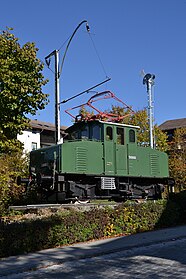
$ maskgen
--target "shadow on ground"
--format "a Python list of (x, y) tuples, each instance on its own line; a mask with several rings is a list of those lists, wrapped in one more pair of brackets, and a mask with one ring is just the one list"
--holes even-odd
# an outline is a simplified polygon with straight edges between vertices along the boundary
[[(17, 278), (101, 278), (114, 278), (110, 275), (115, 273), (115, 278), (123, 278), (119, 275), (127, 275), (127, 278), (163, 278), (162, 274), (167, 277), (182, 278), (183, 266), (186, 265), (186, 225), (172, 228), (149, 232), (141, 233), (134, 235), (92, 242), (76, 244), (76, 245), (52, 249), (44, 250), (36, 253), (7, 258), (0, 261), (0, 276), (32, 270), (40, 270), (41, 277), (37, 277), (38, 273), (34, 272)], [(41, 268), (55, 265), (56, 263), (57, 267), (46, 270)], [(186, 272), (186, 267), (184, 271)]]

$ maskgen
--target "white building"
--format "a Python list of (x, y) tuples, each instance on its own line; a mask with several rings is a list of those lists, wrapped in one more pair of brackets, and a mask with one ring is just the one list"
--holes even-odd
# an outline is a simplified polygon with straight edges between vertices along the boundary
[[(24, 151), (27, 153), (33, 150), (53, 145), (55, 144), (55, 125), (51, 123), (39, 121), (37, 120), (31, 120), (30, 123), (30, 128), (29, 128), (22, 133), (22, 134), (17, 136), (17, 139), (20, 141), (24, 144)], [(66, 136), (65, 131), (67, 127), (63, 126), (61, 128), (61, 137), (62, 137)]]
[(31, 131), (23, 131), (23, 133), (22, 134), (17, 136), (17, 139), (24, 144), (24, 151), (27, 153), (33, 150), (35, 150), (41, 147), (40, 143), (41, 143), (40, 137), (40, 133), (38, 132), (34, 132), (34, 133)]

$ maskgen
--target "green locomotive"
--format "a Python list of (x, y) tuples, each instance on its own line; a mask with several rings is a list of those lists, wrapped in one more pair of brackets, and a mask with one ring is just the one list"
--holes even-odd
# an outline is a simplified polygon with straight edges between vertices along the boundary
[(61, 202), (66, 200), (81, 199), (111, 198), (116, 199), (149, 198), (156, 199), (161, 198), (162, 191), (169, 181), (168, 158), (167, 154), (151, 148), (137, 145), (137, 134), (140, 127), (129, 125), (98, 120), (91, 121), (85, 121), (77, 122), (67, 129), (68, 137), (63, 143), (50, 147), (32, 151), (30, 155), (30, 167), (32, 183), (35, 183), (41, 194), (46, 197), (48, 201), (54, 201)]

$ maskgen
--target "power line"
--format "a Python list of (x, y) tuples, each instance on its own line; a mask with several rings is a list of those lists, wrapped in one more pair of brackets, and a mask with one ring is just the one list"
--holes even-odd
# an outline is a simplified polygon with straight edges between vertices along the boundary
[(88, 32), (90, 39), (92, 43), (94, 49), (99, 61), (103, 71), (107, 78), (108, 76), (105, 69), (105, 68), (99, 54), (94, 42), (90, 32)]
[(59, 52), (61, 50), (70, 38), (72, 36), (69, 36), (60, 47), (58, 50)]

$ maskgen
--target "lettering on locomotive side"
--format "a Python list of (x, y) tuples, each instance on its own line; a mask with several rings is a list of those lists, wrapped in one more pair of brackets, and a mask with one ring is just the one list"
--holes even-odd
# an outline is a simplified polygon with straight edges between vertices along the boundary
[(132, 156), (130, 155), (127, 157), (131, 160), (136, 160), (137, 159), (136, 156)]

